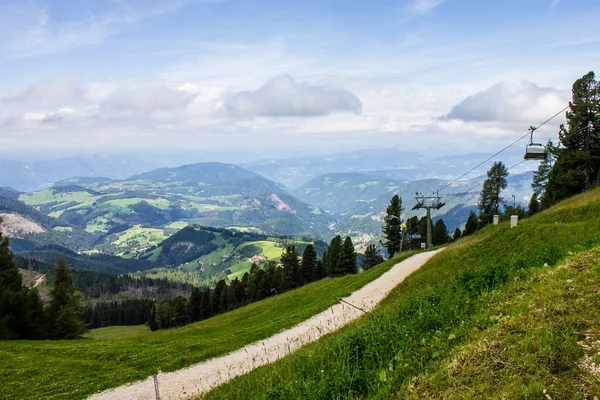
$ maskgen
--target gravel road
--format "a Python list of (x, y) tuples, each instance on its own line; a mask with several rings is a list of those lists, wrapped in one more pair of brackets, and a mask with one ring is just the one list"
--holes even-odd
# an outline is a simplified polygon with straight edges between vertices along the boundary
[[(229, 354), (208, 360), (177, 371), (157, 374), (157, 383), (161, 400), (189, 399), (209, 391), (213, 388), (226, 382), (237, 376), (245, 374), (260, 366), (272, 363), (305, 345), (318, 339), (323, 336), (340, 328), (361, 316), (364, 312), (347, 304), (349, 303), (366, 311), (372, 310), (388, 293), (408, 276), (441, 250), (417, 254), (397, 264), (380, 277), (356, 291), (339, 303), (293, 327), (264, 340), (246, 346)], [(153, 376), (145, 380), (108, 390), (88, 398), (92, 400), (124, 399), (133, 400), (155, 399), (155, 381)]]

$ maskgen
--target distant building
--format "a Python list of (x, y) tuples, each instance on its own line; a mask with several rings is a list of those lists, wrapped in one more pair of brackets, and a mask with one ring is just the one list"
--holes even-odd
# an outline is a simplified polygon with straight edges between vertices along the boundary
[(251, 261), (256, 264), (264, 263), (266, 261), (265, 257), (256, 255), (251, 258)]

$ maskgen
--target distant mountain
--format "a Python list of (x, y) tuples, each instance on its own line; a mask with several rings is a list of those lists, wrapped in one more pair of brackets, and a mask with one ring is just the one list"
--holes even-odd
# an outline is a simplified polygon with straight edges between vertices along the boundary
[[(418, 153), (402, 151), (395, 149), (371, 149), (365, 150), (327, 155), (280, 160), (276, 159), (271, 159), (245, 164), (243, 166), (268, 178), (282, 183), (291, 188), (296, 189), (319, 176), (331, 173), (361, 173), (401, 181), (414, 181), (428, 179), (436, 179), (447, 180), (454, 179), (491, 156), (487, 153), (472, 153), (457, 155), (439, 156), (435, 154), (423, 155)], [(503, 153), (503, 160), (508, 167), (522, 161), (523, 154), (520, 148), (513, 148)], [(470, 177), (485, 174), (492, 161), (474, 170)], [(519, 173), (533, 169), (534, 164), (525, 163), (512, 172)]]
[(27, 191), (45, 188), (50, 186), (57, 181), (75, 176), (88, 177), (109, 176), (113, 178), (124, 178), (148, 169), (148, 162), (129, 157), (125, 157), (105, 155), (93, 155), (32, 162), (24, 162), (8, 160), (0, 160), (0, 186), (10, 186), (21, 191)]
[(10, 246), (13, 251), (31, 250), (49, 246), (61, 246), (75, 251), (87, 249), (95, 239), (95, 236), (75, 226), (44, 214), (13, 197), (5, 197), (0, 194), (0, 231), (11, 239)]
[(245, 164), (241, 166), (275, 181), (280, 182), (291, 188), (296, 188), (317, 177), (324, 174), (372, 171), (394, 168), (404, 168), (407, 172), (406, 177), (412, 176), (410, 170), (426, 160), (420, 153), (400, 151), (395, 149), (369, 149), (364, 150), (319, 156), (287, 159), (268, 159)]
[(144, 224), (156, 227), (167, 225), (176, 221), (184, 221), (208, 226), (225, 227), (233, 226), (254, 227), (268, 234), (293, 235), (312, 232), (321, 233), (326, 231), (329, 220), (325, 213), (299, 200), (275, 183), (255, 173), (231, 164), (211, 163), (194, 164), (173, 168), (163, 168), (140, 174), (124, 180), (112, 180), (105, 178), (72, 178), (59, 181), (51, 188), (35, 192), (21, 194), (19, 199), (44, 213), (93, 233), (108, 233), (115, 229), (122, 230), (136, 224)]
[[(332, 231), (344, 234), (351, 234), (359, 243), (371, 241), (380, 235), (384, 212), (392, 196), (397, 194), (402, 198), (406, 217), (416, 215), (420, 217), (424, 214), (424, 210), (411, 210), (416, 203), (415, 192), (421, 192), (428, 195), (447, 185), (448, 180), (431, 179), (408, 182), (364, 174), (350, 173), (352, 174), (326, 174), (316, 178), (294, 191), (294, 194), (304, 201), (330, 213), (335, 221), (331, 226)], [(450, 232), (464, 224), (470, 210), (475, 209), (480, 196), (481, 186), (477, 184), (485, 180), (484, 175), (469, 180), (455, 182), (440, 192), (443, 201), (446, 205), (432, 214), (432, 219), (442, 218)], [(514, 194), (516, 203), (527, 207), (531, 193), (532, 172), (509, 175), (507, 188), (502, 194), (506, 204), (512, 204)]]

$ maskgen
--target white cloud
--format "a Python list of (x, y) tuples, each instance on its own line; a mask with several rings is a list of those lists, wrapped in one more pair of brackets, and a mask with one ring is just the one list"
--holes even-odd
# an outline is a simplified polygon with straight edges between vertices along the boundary
[(556, 88), (542, 88), (531, 82), (522, 82), (516, 83), (503, 82), (493, 85), (488, 89), (468, 97), (453, 107), (444, 118), (475, 122), (491, 121), (500, 122), (528, 121), (532, 123), (546, 118), (567, 105), (567, 99)]
[(306, 83), (298, 83), (291, 76), (285, 75), (272, 79), (256, 91), (244, 91), (236, 93), (225, 102), (225, 110), (230, 117), (243, 119), (261, 116), (270, 117), (286, 117), (295, 116), (299, 117), (328, 115), (334, 113), (341, 112), (360, 113), (362, 109), (361, 102), (354, 94), (342, 89), (335, 89), (323, 86), (310, 85)]
[(447, 0), (410, 0), (406, 5), (404, 9), (405, 13), (407, 13), (409, 17), (414, 17), (426, 15), (430, 13), (434, 9), (446, 1)]

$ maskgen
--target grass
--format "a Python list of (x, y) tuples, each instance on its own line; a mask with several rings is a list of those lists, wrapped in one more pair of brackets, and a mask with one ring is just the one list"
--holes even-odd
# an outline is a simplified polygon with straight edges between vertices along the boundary
[(139, 338), (152, 335), (147, 326), (145, 325), (137, 325), (133, 326), (116, 326), (93, 329), (84, 334), (86, 339), (101, 340), (114, 340)]
[(161, 371), (172, 371), (215, 356), (222, 355), (288, 328), (337, 303), (339, 298), (347, 295), (383, 274), (394, 264), (411, 254), (408, 253), (360, 274), (318, 281), (306, 286), (182, 328), (148, 333), (139, 327), (113, 328), (90, 332), (88, 339), (73, 341), (0, 341), (0, 380), (0, 398), (7, 397), (13, 399), (80, 399), (98, 391), (141, 379)]
[[(552, 398), (585, 398), (586, 393), (599, 393), (598, 378), (578, 367), (585, 351), (577, 342), (598, 333), (600, 305), (598, 301), (598, 248), (600, 241), (600, 188), (569, 200), (522, 222), (513, 230), (506, 224), (488, 227), (475, 235), (457, 241), (403, 281), (371, 314), (277, 362), (237, 378), (208, 394), (209, 399), (358, 398), (362, 399), (443, 398), (544, 398), (543, 388), (552, 393)], [(556, 268), (569, 257), (575, 257), (564, 265), (588, 265), (578, 278), (576, 270)], [(586, 365), (600, 361), (596, 355)], [(545, 273), (551, 278), (537, 277)]]
[(479, 317), (481, 329), (471, 325), (465, 329), (465, 340), (444, 358), (437, 362), (425, 373), (415, 377), (410, 384), (400, 389), (398, 397), (413, 399), (433, 398), (540, 398), (545, 393), (553, 399), (591, 399), (600, 396), (600, 299), (597, 292), (600, 286), (600, 246), (570, 258), (558, 268), (550, 267), (532, 268), (520, 279), (512, 281), (505, 290), (484, 295), (484, 310)]

